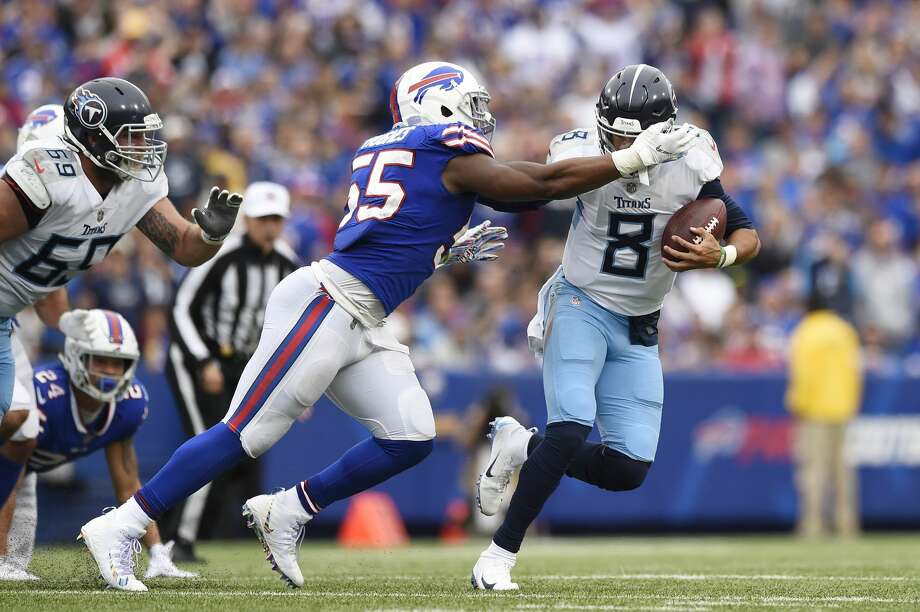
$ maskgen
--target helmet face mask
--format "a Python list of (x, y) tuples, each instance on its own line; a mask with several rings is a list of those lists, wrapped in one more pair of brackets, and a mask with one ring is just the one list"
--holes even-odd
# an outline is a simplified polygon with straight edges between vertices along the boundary
[(116, 175), (121, 180), (134, 179), (147, 182), (155, 181), (163, 170), (167, 148), (166, 142), (157, 137), (164, 123), (153, 111), (145, 94), (130, 82), (120, 79), (108, 77), (91, 81), (80, 86), (70, 95), (65, 106), (65, 138), (97, 166)]
[(410, 125), (461, 122), (477, 129), (490, 140), (497, 122), (487, 108), (491, 98), (485, 88), (480, 85), (473, 74), (461, 66), (444, 62), (427, 62), (410, 68), (398, 79), (391, 94), (390, 104), (394, 124), (403, 123)]
[(157, 114), (145, 116), (145, 124), (123, 124), (116, 133), (110, 136), (115, 148), (105, 153), (104, 158), (112, 170), (125, 177), (149, 182), (155, 180), (164, 167), (167, 147), (166, 142), (156, 137), (164, 125)]
[[(82, 358), (82, 364), (86, 374), (86, 380), (89, 387), (99, 393), (88, 393), (97, 400), (106, 401), (110, 400), (125, 390), (131, 378), (125, 379), (125, 374), (134, 371), (136, 360), (99, 353), (85, 353)], [(120, 372), (115, 372), (106, 362), (121, 362)]]
[(471, 122), (473, 126), (483, 133), (490, 141), (495, 129), (496, 124), (496, 120), (493, 115), (489, 112), (488, 105), (491, 100), (491, 96), (484, 88), (480, 88), (478, 91), (465, 93), (461, 106), (461, 110), (467, 115), (467, 119)]

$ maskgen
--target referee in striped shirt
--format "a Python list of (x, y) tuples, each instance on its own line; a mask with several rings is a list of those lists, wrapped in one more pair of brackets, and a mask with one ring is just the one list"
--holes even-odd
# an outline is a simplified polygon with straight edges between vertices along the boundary
[[(241, 212), (245, 223), (245, 233), (229, 238), (213, 258), (201, 266), (191, 269), (179, 285), (171, 318), (171, 343), (167, 364), (167, 373), (188, 438), (196, 435), (219, 422), (225, 415), (244, 367), (258, 345), (268, 296), (279, 281), (299, 267), (296, 254), (280, 237), (290, 212), (289, 194), (283, 186), (267, 182), (255, 182), (244, 193)], [(212, 483), (204, 487), (167, 515), (161, 525), (177, 542), (174, 554), (175, 560), (196, 561), (194, 546), (202, 524), (211, 528), (220, 523), (223, 508), (236, 508), (251, 496), (261, 492), (258, 464), (248, 458)], [(239, 504), (226, 503), (239, 496)]]

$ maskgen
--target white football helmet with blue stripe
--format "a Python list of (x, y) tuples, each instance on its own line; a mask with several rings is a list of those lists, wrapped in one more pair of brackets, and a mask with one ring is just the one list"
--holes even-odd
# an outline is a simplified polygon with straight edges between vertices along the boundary
[(64, 131), (64, 110), (62, 105), (56, 104), (47, 104), (33, 110), (18, 131), (17, 142), (17, 152), (21, 151), (25, 143), (35, 140), (41, 140), (63, 135)]
[(487, 138), (491, 138), (496, 121), (487, 108), (491, 97), (470, 71), (456, 64), (435, 61), (419, 64), (409, 69), (397, 80), (391, 92), (390, 107), (394, 123), (419, 124), (438, 124), (460, 122), (480, 130)]
[[(100, 401), (109, 402), (121, 395), (132, 382), (140, 356), (138, 343), (131, 326), (122, 315), (108, 310), (95, 309), (87, 311), (71, 311), (75, 315), (81, 315), (82, 321), (80, 326), (70, 326), (60, 325), (66, 334), (64, 351), (60, 358), (74, 386), (91, 397)], [(94, 370), (91, 363), (93, 356), (107, 357), (125, 360), (125, 368), (121, 375), (115, 376)]]

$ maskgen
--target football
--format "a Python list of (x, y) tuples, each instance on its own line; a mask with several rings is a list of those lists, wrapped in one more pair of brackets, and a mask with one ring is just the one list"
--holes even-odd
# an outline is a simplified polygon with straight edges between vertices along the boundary
[(703, 198), (687, 204), (674, 213), (666, 225), (662, 237), (662, 250), (664, 254), (663, 247), (666, 245), (677, 251), (686, 252), (685, 248), (676, 241), (672, 236), (679, 236), (692, 243), (698, 243), (702, 241), (702, 237), (694, 234), (690, 231), (690, 227), (700, 227), (706, 230), (720, 241), (724, 237), (726, 225), (726, 208), (724, 202), (717, 198)]

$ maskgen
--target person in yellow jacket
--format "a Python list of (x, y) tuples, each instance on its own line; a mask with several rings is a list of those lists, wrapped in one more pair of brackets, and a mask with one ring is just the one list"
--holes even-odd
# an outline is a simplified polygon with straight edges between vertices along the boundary
[(789, 360), (789, 384), (786, 400), (788, 409), (794, 416), (794, 447), (796, 466), (796, 481), (799, 493), (799, 511), (798, 532), (805, 536), (816, 536), (828, 532), (824, 505), (832, 491), (834, 503), (834, 527), (839, 535), (856, 535), (859, 530), (856, 472), (846, 461), (845, 444), (847, 426), (860, 409), (862, 390), (862, 374), (859, 337), (853, 326), (827, 307), (827, 300), (815, 294), (810, 300), (808, 313), (792, 333)]

